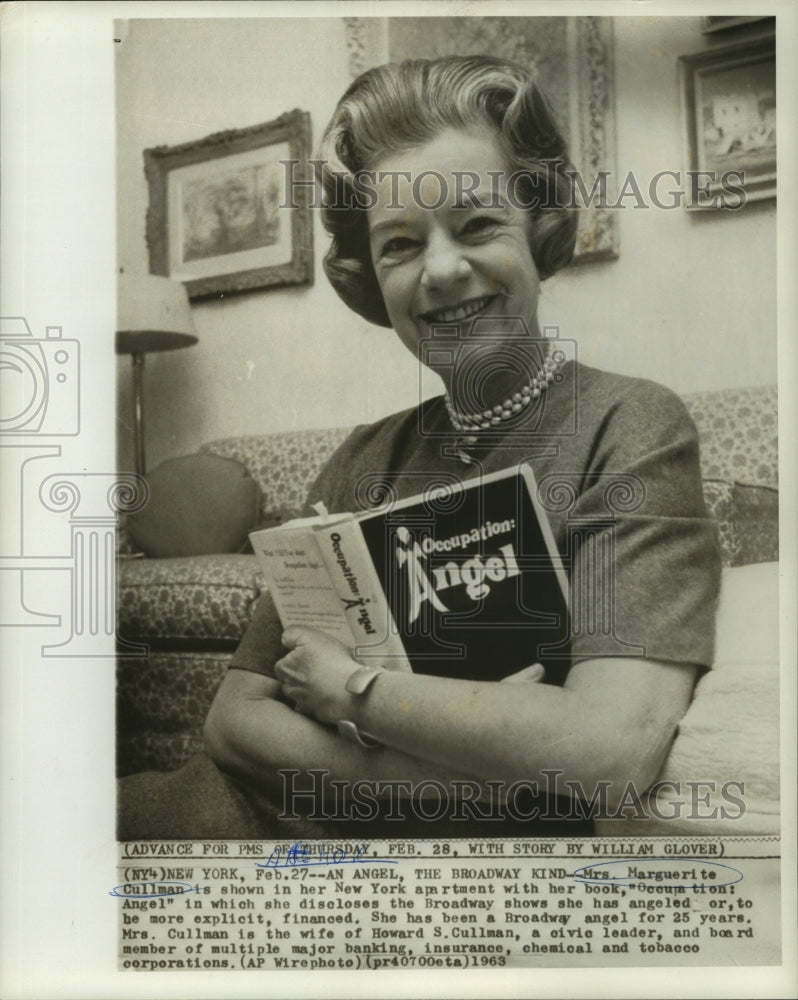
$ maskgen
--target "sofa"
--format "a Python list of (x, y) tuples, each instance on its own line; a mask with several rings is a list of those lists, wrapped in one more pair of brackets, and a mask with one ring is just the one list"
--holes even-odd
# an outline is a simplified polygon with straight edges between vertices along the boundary
[[(724, 570), (717, 643), (720, 656), (739, 662), (742, 648), (749, 660), (766, 659), (768, 663), (724, 663), (724, 671), (710, 671), (700, 682), (662, 775), (666, 777), (679, 770), (707, 772), (707, 746), (714, 738), (721, 758), (715, 771), (727, 769), (731, 778), (750, 767), (753, 754), (758, 772), (748, 777), (756, 800), (751, 809), (754, 832), (769, 832), (778, 821), (777, 737), (778, 699), (777, 605), (778, 527), (777, 398), (775, 387), (753, 387), (693, 394), (684, 400), (698, 428), (705, 499), (718, 527)], [(146, 558), (131, 552), (119, 558), (117, 706), (117, 764), (120, 777), (144, 770), (173, 771), (202, 748), (202, 725), (212, 698), (264, 586), (251, 552), (230, 552), (167, 558)], [(349, 431), (346, 427), (222, 439), (205, 444), (199, 452), (242, 464), (256, 483), (260, 497), (260, 525), (277, 524), (299, 512), (318, 470)], [(729, 735), (746, 746), (736, 759), (723, 759)], [(768, 607), (770, 626), (758, 625), (758, 607)], [(753, 691), (761, 703), (753, 721), (750, 706)], [(756, 731), (746, 732), (746, 719)]]

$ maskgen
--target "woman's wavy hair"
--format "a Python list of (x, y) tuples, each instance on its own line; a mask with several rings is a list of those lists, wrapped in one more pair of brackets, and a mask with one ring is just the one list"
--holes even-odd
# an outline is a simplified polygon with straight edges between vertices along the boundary
[(336, 292), (349, 307), (372, 323), (391, 326), (372, 263), (364, 198), (358, 199), (357, 173), (372, 169), (386, 156), (426, 143), (445, 129), (491, 125), (497, 132), (511, 173), (520, 172), (516, 190), (520, 204), (532, 204), (533, 223), (530, 250), (542, 280), (571, 262), (576, 238), (577, 212), (569, 204), (571, 197), (567, 149), (547, 100), (526, 69), (511, 62), (485, 56), (449, 57), (433, 60), (413, 60), (376, 67), (357, 78), (342, 97), (322, 138), (316, 168), (323, 192), (322, 220), (332, 239), (323, 267)]

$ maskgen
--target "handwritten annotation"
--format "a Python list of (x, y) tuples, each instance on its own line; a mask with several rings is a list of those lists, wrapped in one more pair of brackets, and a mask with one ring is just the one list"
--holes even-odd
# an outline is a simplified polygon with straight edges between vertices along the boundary
[(128, 882), (115, 886), (108, 894), (117, 897), (156, 898), (164, 896), (174, 896), (197, 891), (196, 887), (186, 882), (170, 881), (144, 881), (140, 882)]
[(288, 848), (277, 846), (273, 849), (268, 859), (264, 862), (255, 862), (258, 868), (284, 868), (354, 864), (398, 864), (396, 860), (383, 859), (366, 856), (367, 845), (357, 845), (350, 849), (342, 847), (331, 848), (324, 843), (311, 845), (295, 843)]
[(623, 859), (595, 863), (576, 869), (572, 875), (579, 884), (622, 885), (634, 889), (649, 890), (653, 885), (663, 889), (699, 891), (734, 884), (743, 880), (743, 873), (728, 865), (703, 859), (683, 858), (662, 858), (647, 858), (643, 861)]

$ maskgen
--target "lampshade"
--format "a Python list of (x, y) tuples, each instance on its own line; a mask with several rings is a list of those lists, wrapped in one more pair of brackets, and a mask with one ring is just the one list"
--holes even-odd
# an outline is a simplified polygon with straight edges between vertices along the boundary
[(117, 331), (121, 333), (193, 333), (194, 329), (191, 310), (184, 285), (165, 277), (150, 275), (130, 275), (122, 272), (118, 277)]

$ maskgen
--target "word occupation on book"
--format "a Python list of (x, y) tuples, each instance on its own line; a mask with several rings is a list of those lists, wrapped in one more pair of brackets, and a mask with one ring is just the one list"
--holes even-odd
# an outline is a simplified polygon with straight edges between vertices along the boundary
[(546, 682), (561, 683), (568, 660), (568, 581), (546, 515), (539, 502), (533, 472), (526, 464), (449, 487), (444, 498), (418, 495), (371, 512), (303, 518), (249, 535), (283, 626), (312, 626), (342, 641), (362, 664), (467, 679), (499, 679), (538, 662), (546, 667)]

